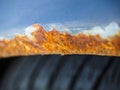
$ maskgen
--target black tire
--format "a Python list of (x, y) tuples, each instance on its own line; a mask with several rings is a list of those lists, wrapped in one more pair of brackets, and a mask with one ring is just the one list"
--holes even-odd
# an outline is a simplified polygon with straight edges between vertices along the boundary
[(52, 55), (42, 56), (36, 55), (38, 56), (30, 56), (22, 57), (8, 58), (14, 61), (4, 72), (4, 76), (2, 77), (1, 86), (0, 90), (120, 90), (120, 57), (112, 57), (98, 56), (78, 55), (66, 55), (68, 56)]

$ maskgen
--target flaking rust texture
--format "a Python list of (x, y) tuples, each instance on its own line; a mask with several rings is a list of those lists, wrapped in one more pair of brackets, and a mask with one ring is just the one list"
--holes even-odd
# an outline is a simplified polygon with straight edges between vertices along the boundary
[(44, 28), (37, 24), (34, 24), (33, 27), (37, 29), (35, 31), (31, 33), (32, 37), (32, 38), (27, 37), (29, 36), (23, 35), (16, 35), (14, 38), (10, 39), (6, 39), (0, 40), (0, 55), (1, 59), (3, 57), (17, 56), (26, 55), (33, 55), (38, 54), (42, 55), (53, 54), (59, 54), (63, 55), (72, 54), (86, 54), (97, 55), (114, 56), (120, 56), (120, 32), (119, 32), (113, 36), (109, 37), (110, 38), (105, 39), (101, 37), (99, 36), (101, 35), (87, 35), (81, 32), (81, 33), (73, 35), (70, 34), (65, 32), (64, 33), (60, 32), (55, 29), (54, 29), (50, 31), (46, 31)]

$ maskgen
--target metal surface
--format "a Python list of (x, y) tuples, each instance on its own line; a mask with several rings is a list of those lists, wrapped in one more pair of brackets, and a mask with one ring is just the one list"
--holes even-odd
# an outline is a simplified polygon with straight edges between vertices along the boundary
[(18, 57), (2, 59), (0, 61), (4, 61), (5, 62), (4, 64), (10, 61), (12, 61), (11, 65), (6, 68), (1, 68), (4, 72), (1, 78), (2, 80), (0, 86), (1, 86), (1, 90), (120, 90), (120, 58), (118, 57), (95, 56), (83, 55), (69, 55), (65, 56), (53, 55), (42, 56), (36, 55), (37, 56)]

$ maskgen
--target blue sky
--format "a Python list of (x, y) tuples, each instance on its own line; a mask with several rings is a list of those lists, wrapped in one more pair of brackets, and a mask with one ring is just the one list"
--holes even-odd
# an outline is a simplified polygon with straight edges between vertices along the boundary
[(101, 23), (115, 21), (120, 22), (120, 0), (0, 0), (0, 30), (18, 27), (26, 26), (30, 25), (34, 23), (39, 23), (43, 24), (52, 23), (60, 23), (77, 21), (81, 23)]

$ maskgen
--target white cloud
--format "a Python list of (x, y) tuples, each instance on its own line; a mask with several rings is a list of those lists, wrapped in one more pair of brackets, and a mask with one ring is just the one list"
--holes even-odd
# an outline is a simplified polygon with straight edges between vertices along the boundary
[(105, 38), (109, 38), (107, 37), (112, 36), (119, 32), (120, 32), (120, 28), (118, 24), (115, 22), (111, 22), (110, 24), (103, 28), (99, 26), (94, 27), (90, 30), (86, 30), (82, 32), (82, 33), (94, 35), (98, 34), (102, 37)]

